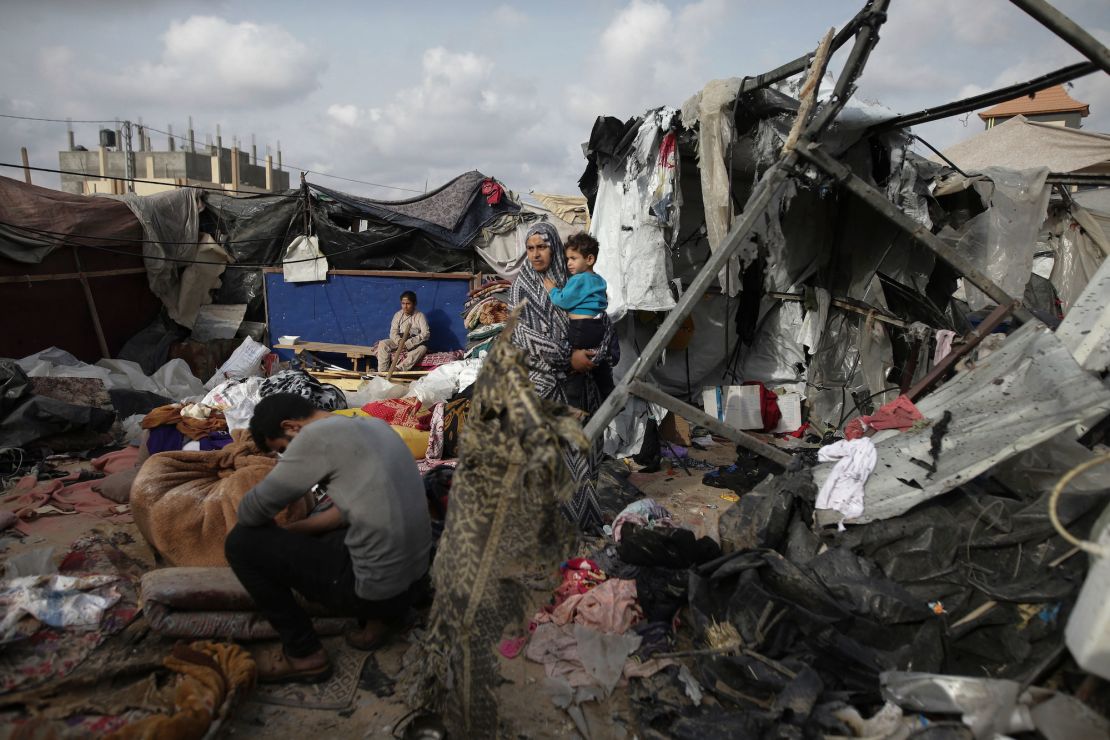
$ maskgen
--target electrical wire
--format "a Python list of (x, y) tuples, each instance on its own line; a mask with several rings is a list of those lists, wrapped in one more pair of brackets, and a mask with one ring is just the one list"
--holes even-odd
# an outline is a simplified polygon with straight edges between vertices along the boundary
[[(148, 260), (185, 264), (213, 265), (224, 266), (230, 269), (249, 269), (253, 270), (307, 262), (314, 262), (321, 258), (308, 258), (284, 261), (272, 264), (260, 263), (228, 263), (211, 260), (200, 260), (147, 255), (138, 252), (115, 249), (101, 246), (84, 244), (77, 244), (64, 241), (58, 242), (58, 246), (69, 246), (125, 256), (139, 257)], [(328, 259), (376, 246), (410, 235), (419, 230), (414, 228), (370, 243), (357, 245), (331, 254), (322, 254), (322, 258)], [(0, 221), (0, 225), (20, 229), (26, 228)]]
[[(39, 235), (87, 239), (118, 243), (122, 242), (127, 243), (174, 245), (194, 245), (198, 241), (172, 241), (156, 239), (95, 236), (91, 235), (79, 235), (42, 229), (34, 227), (13, 224), (6, 222), (0, 221), (0, 225), (6, 226)], [(249, 239), (218, 241), (221, 245), (245, 244), (249, 243), (266, 242), (284, 238), (283, 236), (272, 236)]]
[(1059, 518), (1057, 509), (1059, 499), (1067, 485), (1075, 478), (1090, 469), (1099, 465), (1110, 463), (1110, 453), (1103, 453), (1069, 470), (1057, 483), (1052, 490), (1048, 503), (1048, 511), (1051, 523), (1061, 537), (1070, 544), (1090, 554), (1104, 558), (1110, 556), (1110, 547), (1099, 543), (1080, 539), (1071, 534), (1063, 525)]
[[(365, 185), (381, 188), (422, 194), (426, 191), (421, 190), (397, 186), (383, 184), (335, 175), (298, 166), (292, 163), (282, 161), (282, 167), (307, 173)], [(150, 126), (144, 125), (144, 130), (151, 131), (177, 139), (186, 142), (190, 141), (187, 137), (158, 129)]]
[(37, 117), (23, 116), (11, 114), (0, 114), (0, 118), (4, 118), (22, 120), (43, 122), (70, 123), (118, 123), (118, 121), (112, 120), (70, 119), (62, 119), (42, 117)]
[[(281, 167), (305, 172), (306, 173), (379, 188), (422, 194), (427, 191), (411, 188), (389, 185), (336, 175), (303, 167), (283, 161)], [(76, 120), (41, 117), (32, 117), (9, 114), (0, 114), (0, 117), (12, 119), (44, 122), (67, 123), (80, 123), (117, 124), (121, 123), (118, 119), (106, 120), (96, 120), (90, 119)], [(132, 125), (142, 129), (146, 132), (155, 132), (185, 142), (194, 143), (186, 136), (175, 134), (144, 124), (133, 123)], [(66, 173), (84, 175), (87, 173)], [(122, 178), (101, 178), (105, 179), (124, 179)]]
[(252, 196), (266, 197), (303, 198), (302, 194), (282, 193), (271, 193), (226, 189), (221, 187), (170, 183), (158, 181), (116, 176), (94, 174), (76, 171), (68, 171), (56, 169), (31, 166), (25, 167), (21, 164), (0, 162), (0, 167), (8, 167), (8, 168), (79, 176), (88, 179), (98, 179), (159, 185), (177, 188), (190, 188), (218, 194), (225, 193), (240, 193)]

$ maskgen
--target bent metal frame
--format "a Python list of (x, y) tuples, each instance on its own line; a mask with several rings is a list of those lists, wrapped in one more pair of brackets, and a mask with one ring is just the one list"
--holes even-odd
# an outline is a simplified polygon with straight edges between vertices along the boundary
[[(826, 177), (844, 187), (932, 252), (998, 304), (997, 321), (1010, 314), (1019, 322), (1032, 320), (1031, 313), (962, 255), (893, 205), (884, 195), (826, 152), (820, 141), (823, 133), (838, 115), (855, 89), (855, 84), (879, 38), (878, 30), (886, 19), (890, 0), (869, 0), (862, 9), (830, 42), (831, 49), (821, 48), (757, 77), (744, 79), (736, 96), (756, 90), (805, 71), (821, 80), (828, 58), (854, 35), (854, 42), (842, 73), (827, 104), (809, 116), (804, 105), (793, 127), (801, 132), (794, 147), (788, 145), (756, 185), (724, 242), (714, 251), (623, 378), (586, 425), (585, 433), (595, 441), (633, 395), (661, 406), (780, 465), (787, 466), (794, 459), (790, 455), (671, 396), (646, 379), (674, 335), (711, 284), (791, 178), (805, 178), (811, 173)], [(868, 134), (946, 118), (1025, 95), (1098, 71), (1110, 74), (1110, 50), (1044, 0), (1010, 0), (1089, 59), (1023, 83), (891, 119), (873, 127)], [(929, 374), (935, 381), (947, 365)]]

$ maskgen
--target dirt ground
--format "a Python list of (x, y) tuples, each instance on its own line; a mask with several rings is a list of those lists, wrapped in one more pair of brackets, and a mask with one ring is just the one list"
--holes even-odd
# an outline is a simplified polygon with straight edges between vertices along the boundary
[[(393, 738), (394, 729), (410, 712), (397, 696), (377, 696), (373, 691), (359, 687), (350, 706), (343, 710), (276, 706), (247, 700), (237, 706), (222, 728), (223, 735), (246, 738), (305, 737), (312, 733), (325, 733), (328, 738)], [(577, 729), (566, 713), (555, 707), (544, 690), (544, 666), (528, 661), (522, 655), (514, 659), (501, 658), (503, 683), (500, 689), (502, 716), (518, 736), (536, 738), (575, 736)], [(703, 536), (717, 537), (718, 517), (731, 503), (721, 497), (729, 491), (702, 485), (703, 469), (691, 469), (688, 473), (679, 466), (651, 474), (633, 473), (630, 480), (647, 495), (665, 505), (679, 522)], [(130, 556), (152, 568), (157, 567), (154, 554), (127, 515), (108, 520), (85, 514), (54, 517), (49, 526), (36, 535), (18, 536), (10, 530), (0, 537), (0, 556), (4, 559), (37, 547), (53, 546), (55, 562), (60, 561), (73, 541), (92, 530), (99, 532)], [(172, 649), (173, 641), (150, 633), (141, 614), (132, 625), (100, 646), (74, 673), (94, 676), (120, 663), (154, 665)], [(626, 692), (620, 687), (607, 701), (582, 705), (593, 738), (631, 738), (636, 732), (636, 722)], [(375, 653), (374, 658), (386, 676), (397, 675), (409, 643), (401, 639)], [(735, 449), (727, 443), (706, 451), (691, 450), (691, 457), (715, 465), (725, 465), (735, 460)], [(550, 591), (535, 591), (536, 609), (548, 601)], [(0, 737), (9, 736), (0, 719)], [(0, 711), (11, 711), (2, 706), (4, 697), (0, 697)]]

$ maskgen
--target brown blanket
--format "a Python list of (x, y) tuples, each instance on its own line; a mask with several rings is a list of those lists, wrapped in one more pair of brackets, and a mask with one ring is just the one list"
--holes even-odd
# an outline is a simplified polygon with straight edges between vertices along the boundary
[[(238, 505), (247, 492), (264, 478), (276, 463), (276, 458), (261, 454), (247, 435), (238, 431), (234, 434), (236, 441), (217, 452), (167, 452), (154, 455), (143, 464), (132, 487), (131, 505), (136, 524), (148, 543), (171, 564), (177, 566), (217, 566), (228, 565), (224, 556), (224, 540), (237, 521)], [(312, 497), (307, 494), (288, 507), (275, 518), (279, 525), (305, 518), (310, 510)]]

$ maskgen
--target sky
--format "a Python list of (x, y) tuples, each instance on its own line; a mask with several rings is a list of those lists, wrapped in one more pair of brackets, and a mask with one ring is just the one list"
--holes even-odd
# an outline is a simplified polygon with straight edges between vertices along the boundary
[[(253, 132), (261, 155), (280, 141), (286, 169), (315, 169), (309, 181), (382, 200), (406, 198), (475, 168), (514, 189), (573, 193), (585, 164), (582, 149), (597, 115), (631, 116), (662, 104), (677, 106), (711, 79), (760, 74), (813, 49), (829, 27), (842, 27), (863, 5), (862, 0), (606, 0), (550, 2), (346, 2), (310, 3), (197, 0), (187, 3), (153, 0), (5, 2), (0, 30), (0, 113), (43, 118), (126, 119), (183, 135), (192, 115), (198, 146), (221, 125), (225, 147), (235, 135), (248, 147)], [(856, 95), (899, 112), (910, 112), (1037, 76), (1079, 60), (1079, 54), (1005, 0), (895, 0)], [(20, 146), (28, 147), (32, 166), (56, 167), (66, 141), (65, 124), (0, 118), (0, 162), (18, 162)], [(1092, 107), (1083, 128), (1110, 133), (1110, 76), (1097, 73), (1076, 81), (1069, 93)], [(1055, 5), (1106, 44), (1110, 42), (1110, 3), (1105, 0), (1055, 0)], [(982, 131), (982, 121), (972, 114), (920, 127), (914, 131), (941, 149)], [(94, 149), (100, 124), (74, 124), (77, 143)], [(57, 188), (57, 175), (34, 173), (35, 183)], [(834, 74), (842, 67), (847, 47), (829, 65)], [(153, 133), (154, 149), (166, 149), (166, 136)], [(0, 168), (0, 174), (19, 178), (17, 170)]]

